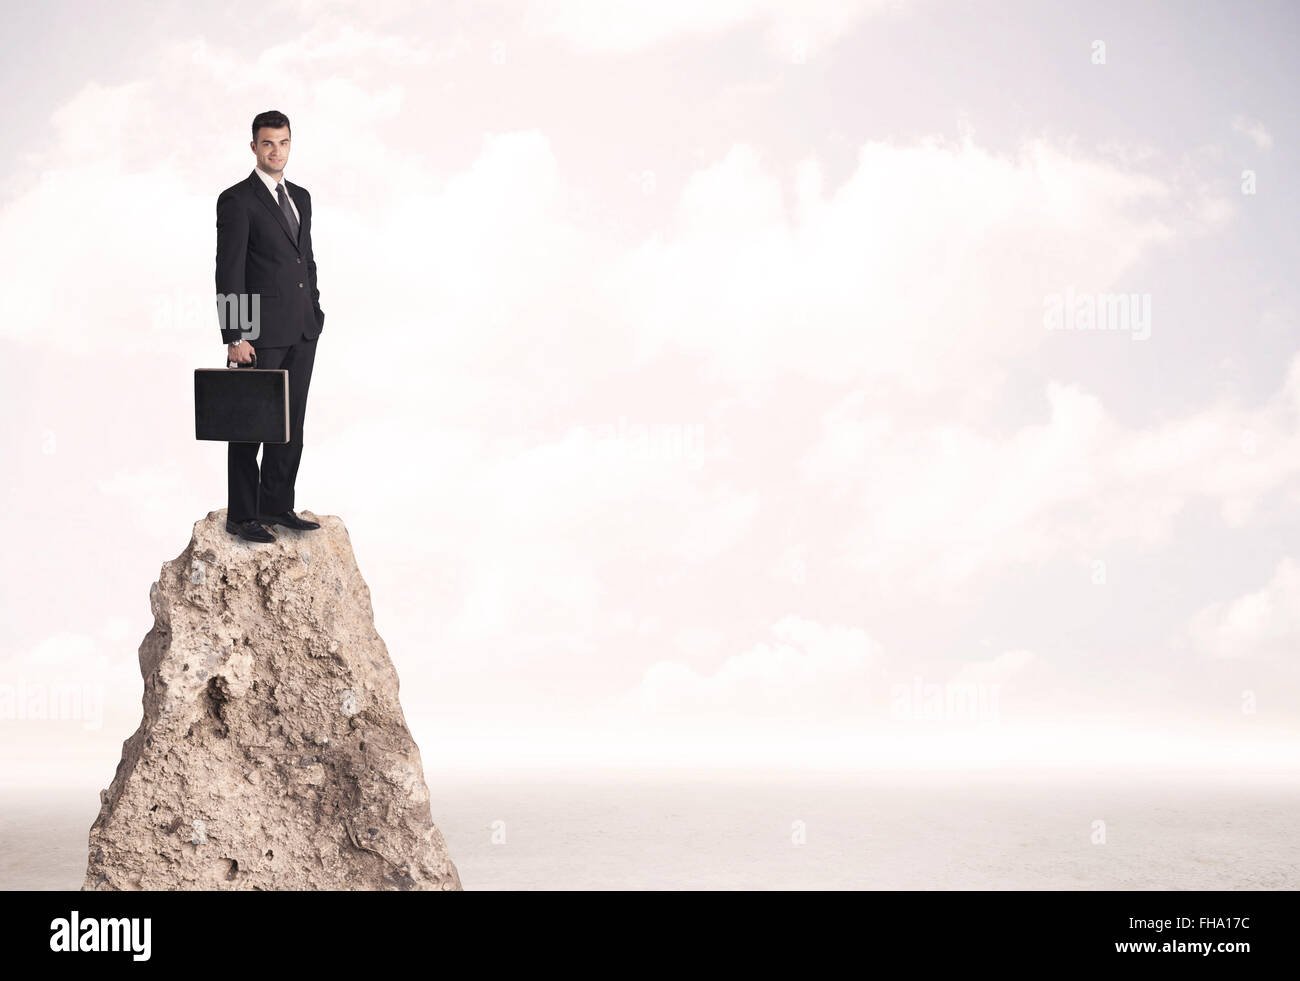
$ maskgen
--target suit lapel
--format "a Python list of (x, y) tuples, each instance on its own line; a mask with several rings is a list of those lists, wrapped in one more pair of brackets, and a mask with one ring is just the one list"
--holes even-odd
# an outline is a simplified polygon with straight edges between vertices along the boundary
[[(292, 232), (288, 221), (278, 203), (255, 172), (251, 172), (248, 179), (254, 196), (264, 205), (277, 221), (291, 243), (297, 248), (298, 242)], [(300, 232), (302, 223), (300, 219)]]

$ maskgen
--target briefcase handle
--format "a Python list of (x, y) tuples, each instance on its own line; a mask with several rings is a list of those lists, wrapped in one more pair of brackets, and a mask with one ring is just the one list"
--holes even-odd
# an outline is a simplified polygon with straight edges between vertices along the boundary
[(254, 349), (252, 362), (238, 363), (228, 359), (226, 368), (249, 368), (256, 367), (257, 357)]

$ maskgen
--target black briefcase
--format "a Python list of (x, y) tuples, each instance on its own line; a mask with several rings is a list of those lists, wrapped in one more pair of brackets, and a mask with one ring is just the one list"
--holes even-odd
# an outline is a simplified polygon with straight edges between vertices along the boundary
[(257, 369), (255, 360), (248, 364), (220, 369), (195, 369), (194, 375), (196, 439), (231, 442), (288, 443), (290, 439), (288, 372), (283, 369)]

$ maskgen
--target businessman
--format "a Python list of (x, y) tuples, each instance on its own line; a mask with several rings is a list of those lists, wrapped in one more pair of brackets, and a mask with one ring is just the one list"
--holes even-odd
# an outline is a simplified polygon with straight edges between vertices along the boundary
[(256, 309), (258, 315), (241, 327), (238, 303), (219, 303), (222, 339), (228, 346), (227, 361), (261, 368), (287, 370), (290, 401), (290, 441), (286, 444), (265, 444), (259, 474), (257, 443), (228, 443), (228, 503), (226, 527), (229, 533), (250, 542), (275, 542), (274, 525), (301, 530), (317, 529), (320, 524), (300, 518), (293, 512), (296, 477), (302, 453), (304, 417), (317, 340), (324, 326), (311, 239), (312, 211), (308, 190), (283, 179), (291, 138), (289, 119), (274, 109), (257, 115), (252, 122), (252, 148), (257, 165), (248, 178), (221, 192), (217, 201), (216, 291), (219, 297), (259, 296), (257, 308), (245, 300), (245, 310)]

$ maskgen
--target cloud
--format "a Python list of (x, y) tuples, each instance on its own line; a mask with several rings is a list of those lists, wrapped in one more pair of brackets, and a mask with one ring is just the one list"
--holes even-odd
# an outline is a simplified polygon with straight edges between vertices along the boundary
[(11, 683), (21, 679), (36, 683), (44, 683), (56, 680), (81, 680), (101, 682), (127, 669), (134, 675), (133, 684), (139, 685), (139, 672), (135, 668), (136, 652), (131, 639), (124, 632), (122, 618), (114, 618), (101, 625), (98, 636), (65, 630), (46, 635), (30, 646), (12, 653), (0, 662), (4, 681)]
[[(1214, 416), (1200, 433), (1156, 432), (1149, 448), (1109, 417), (1098, 398), (1065, 382), (1046, 386), (1049, 419), (1006, 438), (913, 408), (909, 396), (939, 403), (983, 372), (992, 388), (1016, 359), (1042, 345), (1041, 296), (1068, 283), (1107, 285), (1182, 231), (1183, 187), (1038, 140), (1005, 157), (965, 140), (864, 144), (849, 178), (832, 190), (815, 158), (803, 160), (788, 184), (759, 150), (741, 142), (688, 177), (658, 233), (622, 249), (568, 213), (573, 180), (542, 131), (486, 134), (470, 165), (444, 178), (408, 152), (385, 156), (397, 197), (374, 198), (364, 184), (317, 187), (319, 257), (328, 323), (314, 384), (303, 479), (327, 477), (333, 506), (304, 498), (304, 506), (351, 515), (374, 506), (375, 482), (357, 472), (356, 459), (389, 459), (381, 491), (391, 524), (376, 530), (389, 550), (443, 586), (444, 638), (458, 651), (539, 662), (558, 656), (589, 660), (616, 635), (614, 613), (638, 602), (641, 562), (671, 562), (678, 576), (758, 553), (773, 530), (805, 522), (797, 545), (809, 568), (877, 571), (883, 580), (956, 582), (986, 568), (1092, 546), (1123, 534), (1162, 535), (1187, 495), (1134, 479), (1170, 476), (1147, 464), (1185, 436), (1226, 449), (1248, 423), (1261, 435), (1252, 478), (1196, 459), (1169, 465), (1201, 481), (1223, 480), (1226, 505), (1241, 520), (1290, 469), (1286, 431), (1270, 417)], [(107, 292), (157, 229), (140, 222), (132, 194), (180, 176), (165, 169), (128, 173), (72, 153), (72, 170), (21, 199), (2, 217), (7, 276), (58, 293), (48, 268), (17, 231), (45, 209), (93, 215), (86, 239), (121, 243), (121, 262), (88, 263)], [(156, 265), (157, 284), (209, 276), (181, 268), (211, 253), (211, 197), (177, 196), (178, 238)], [(128, 308), (96, 318), (61, 309), (28, 326), (53, 345), (109, 345), (134, 317)], [(197, 479), (155, 464), (103, 464), (102, 490), (167, 494)], [(665, 422), (705, 434), (694, 455), (644, 452), (615, 425), (635, 412), (632, 424)], [(397, 112), (391, 95), (345, 79), (327, 81), (343, 121)], [(803, 389), (788, 411), (751, 393), (789, 376), (860, 388), (838, 407), (822, 408), (832, 389)], [(110, 113), (120, 124), (150, 106), (85, 90), (75, 114)], [(429, 543), (411, 543), (408, 516), (452, 514)], [(691, 401), (673, 402), (685, 384), (679, 356), (702, 377)], [(1058, 520), (1082, 501), (1090, 526)], [(154, 411), (145, 388), (137, 416)]]
[(772, 56), (797, 61), (835, 41), (870, 13), (901, 7), (899, 0), (805, 0), (797, 5), (777, 0), (714, 0), (708, 3), (672, 0), (649, 4), (628, 0), (550, 0), (533, 8), (531, 19), (539, 30), (558, 37), (582, 53), (625, 54), (673, 41), (715, 35), (753, 25), (760, 26)]
[(1222, 400), (1194, 414), (1142, 428), (1126, 426), (1081, 386), (1052, 381), (1045, 384), (1046, 422), (1027, 424), (1006, 435), (985, 433), (975, 424), (944, 422), (922, 424), (890, 401), (890, 394), (858, 390), (823, 415), (821, 435), (802, 460), (801, 471), (810, 489), (835, 487), (847, 505), (824, 518), (845, 523), (844, 558), (859, 569), (876, 572), (884, 583), (908, 582), (917, 592), (948, 588), (978, 573), (986, 575), (1012, 562), (1039, 562), (1055, 557), (1087, 558), (1120, 543), (1155, 548), (1169, 541), (1177, 519), (1197, 500), (1216, 503), (1226, 528), (1241, 528), (1300, 479), (1300, 431), (1295, 410), (1300, 401), (1300, 355), (1273, 397), (1257, 409), (1243, 408)]
[(771, 625), (772, 640), (762, 641), (742, 653), (728, 658), (713, 672), (705, 675), (678, 661), (659, 661), (647, 668), (635, 695), (641, 707), (653, 714), (703, 713), (707, 715), (780, 716), (820, 717), (826, 713), (860, 713), (884, 696), (878, 685), (883, 651), (861, 628), (826, 625), (791, 614)]
[(990, 659), (969, 662), (960, 667), (949, 679), (950, 683), (964, 684), (969, 683), (1005, 683), (1020, 675), (1031, 667), (1036, 661), (1035, 652), (1024, 649), (1006, 650)]
[(809, 158), (798, 167), (789, 193), (757, 149), (741, 143), (688, 179), (673, 211), (673, 227), (620, 259), (612, 274), (627, 317), (633, 318), (642, 359), (677, 350), (707, 356), (729, 381), (760, 380), (795, 371), (826, 382), (893, 381), (928, 394), (968, 385), (971, 376), (999, 379), (1011, 360), (1030, 355), (1054, 337), (1042, 328), (1043, 296), (1069, 288), (1104, 293), (1163, 244), (1204, 233), (1206, 221), (1225, 220), (1232, 212), (1208, 206), (1212, 193), (1079, 155), (1044, 140), (1031, 140), (1013, 157), (995, 155), (966, 138), (956, 143), (934, 138), (907, 145), (871, 141), (860, 148), (854, 172), (834, 191), (827, 190), (821, 164)]
[(1189, 633), (1195, 649), (1211, 658), (1291, 662), (1300, 646), (1300, 562), (1288, 556), (1279, 561), (1270, 580), (1258, 590), (1225, 602), (1214, 603), (1199, 611), (1190, 622)]
[[(0, 334), (67, 351), (119, 352), (127, 335), (144, 348), (202, 342), (212, 351), (219, 340), (211, 297), (216, 195), (252, 170), (248, 126), (254, 112), (266, 109), (267, 74), (284, 79), (274, 90), (294, 123), (296, 149), (301, 142), (342, 190), (340, 197), (365, 209), (389, 184), (410, 176), (397, 155), (385, 155), (373, 133), (395, 118), (402, 107), (403, 88), (377, 69), (392, 55), (402, 68), (422, 63), (417, 50), (402, 40), (336, 27), (259, 52), (188, 39), (163, 43), (145, 76), (112, 86), (90, 79), (51, 115), (48, 135), (9, 172), (0, 226)], [(77, 288), (69, 288), (62, 269), (78, 267)], [(374, 178), (375, 157), (385, 158), (384, 181)], [(165, 138), (153, 132), (159, 119), (166, 119)], [(330, 259), (321, 255), (323, 283)]]
[(172, 462), (131, 470), (117, 469), (109, 476), (98, 480), (97, 484), (101, 494), (110, 497), (121, 497), (129, 499), (131, 503), (155, 513), (180, 493), (184, 485), (182, 471)]
[[(26, 559), (9, 573), (9, 618), (28, 632), (64, 614), (67, 555), (107, 556), (142, 579), (96, 577), (67, 629), (142, 602), (161, 547), (201, 512), (224, 505), (224, 449), (186, 442), (190, 370), (222, 357), (209, 300), (216, 192), (248, 173), (248, 118), (268, 100), (294, 118), (297, 172), (313, 194), (327, 331), (318, 350), (299, 505), (346, 518), (410, 701), (424, 684), (431, 707), (483, 705), (482, 726), (523, 729), (503, 707), (507, 686), (549, 711), (630, 690), (633, 715), (862, 720), (896, 677), (1027, 683), (1046, 674), (1061, 651), (987, 621), (974, 630), (1022, 645), (964, 667), (948, 662), (979, 590), (1031, 608), (1052, 586), (1015, 566), (1078, 562), (1102, 549), (1168, 547), (1194, 505), (1218, 507), (1225, 562), (1242, 555), (1235, 533), (1295, 515), (1300, 361), (1270, 399), (1212, 399), (1170, 416), (1152, 395), (1085, 384), (1042, 327), (1043, 295), (1071, 288), (1200, 290), (1195, 261), (1215, 261), (1238, 196), (1219, 193), (1223, 157), (1178, 163), (1177, 136), (1143, 118), (1114, 132), (1156, 134), (1152, 146), (1029, 138), (1019, 144), (925, 136), (948, 123), (926, 100), (952, 80), (921, 51), (897, 50), (938, 82), (884, 93), (890, 114), (861, 103), (866, 21), (885, 4), (549, 5), (528, 15), (570, 51), (607, 54), (600, 101), (572, 102), (573, 85), (589, 87), (593, 60), (568, 56), (491, 10), (478, 24), (431, 25), (420, 5), (380, 2), (378, 15), (417, 22), (352, 29), (342, 4), (261, 48), (192, 36), (164, 45), (121, 86), (86, 79), (10, 176), (0, 223), (0, 329), (27, 360), (9, 389), (13, 475), (6, 539)], [(1025, 119), (1086, 119), (1030, 91), (979, 113), (984, 133), (1019, 134)], [(27, 520), (30, 513), (83, 513), (86, 486), (109, 494), (118, 528), (140, 522), (154, 537), (88, 532), (84, 523)], [(704, 56), (696, 106), (653, 97), (679, 42)], [(818, 89), (816, 107), (784, 67), (752, 59), (760, 45), (781, 62), (821, 56), (845, 84)], [(760, 112), (716, 126), (718, 95), (746, 91)], [(199, 299), (187, 330), (148, 329), (155, 314), (189, 322), (180, 300)], [(653, 196), (617, 182), (630, 169), (657, 173)], [(1112, 623), (1117, 634), (1151, 631), (1155, 611)], [(1120, 700), (1101, 681), (1083, 680), (1077, 698)], [(1281, 336), (1291, 316), (1284, 290), (1271, 301)], [(1159, 370), (1181, 371), (1193, 349), (1182, 343)], [(39, 453), (40, 428), (57, 434), (58, 453)], [(1258, 252), (1264, 279), (1287, 252)], [(669, 427), (693, 440), (640, 440)], [(121, 440), (123, 418), (151, 439)], [(1109, 638), (1077, 655), (1104, 659)], [(138, 671), (121, 674), (138, 705)]]
[(1272, 136), (1262, 122), (1247, 117), (1239, 114), (1233, 119), (1232, 126), (1233, 130), (1249, 137), (1258, 150), (1268, 150), (1272, 148), (1273, 142)]

